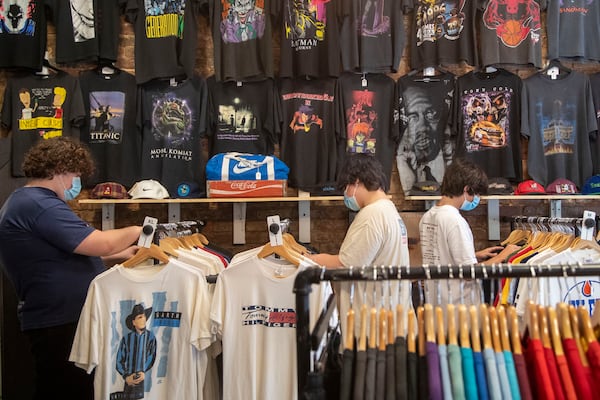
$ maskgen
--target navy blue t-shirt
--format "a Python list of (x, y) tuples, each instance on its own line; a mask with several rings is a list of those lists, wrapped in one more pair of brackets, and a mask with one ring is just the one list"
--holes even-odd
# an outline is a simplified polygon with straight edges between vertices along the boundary
[(81, 219), (51, 190), (39, 187), (25, 187), (14, 190), (0, 210), (0, 261), (4, 270), (15, 287), (20, 303), (21, 330), (41, 328), (76, 322), (79, 317), (91, 280), (105, 268), (100, 258), (73, 254), (74, 249), (95, 230)]

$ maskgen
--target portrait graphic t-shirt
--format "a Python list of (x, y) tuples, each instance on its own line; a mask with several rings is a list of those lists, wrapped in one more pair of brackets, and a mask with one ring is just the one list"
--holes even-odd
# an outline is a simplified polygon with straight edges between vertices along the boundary
[(455, 76), (449, 72), (434, 76), (422, 76), (416, 73), (403, 76), (397, 81), (399, 98), (400, 124), (400, 133), (401, 137), (396, 158), (400, 179), (403, 190), (407, 194), (416, 182), (433, 181), (441, 183), (443, 178), (445, 167), (452, 159), (454, 149), (448, 123), (455, 81)]
[(11, 131), (12, 175), (16, 177), (24, 176), (21, 166), (26, 152), (39, 140), (62, 136), (79, 136), (79, 127), (85, 115), (78, 79), (62, 71), (48, 76), (26, 75), (8, 80), (4, 95), (4, 100), (2, 110), (2, 124)]
[(521, 98), (522, 81), (518, 76), (503, 69), (499, 68), (494, 72), (474, 71), (458, 77), (452, 111), (452, 132), (457, 136), (455, 156), (469, 159), (481, 167), (490, 178), (501, 177), (514, 181), (522, 181), (521, 137), (520, 132)]
[(173, 85), (160, 81), (147, 84), (142, 88), (140, 104), (141, 104), (140, 123), (142, 130), (142, 147), (141, 170), (142, 179), (153, 179), (159, 181), (168, 191), (171, 197), (185, 197), (190, 194), (185, 192), (186, 188), (195, 187), (195, 196), (202, 197), (205, 192), (205, 178), (201, 144), (201, 139), (206, 133), (206, 118), (207, 96), (206, 83), (204, 79), (198, 76)]
[(141, 139), (141, 134), (136, 124), (137, 100), (137, 86), (134, 77), (127, 72), (115, 69), (115, 73), (106, 75), (102, 74), (97, 70), (83, 72), (79, 78), (86, 114), (85, 124), (81, 128), (81, 141), (87, 144), (94, 157), (96, 168), (95, 174), (84, 182), (86, 186), (92, 187), (96, 184), (102, 182), (118, 182), (129, 188), (140, 179)]

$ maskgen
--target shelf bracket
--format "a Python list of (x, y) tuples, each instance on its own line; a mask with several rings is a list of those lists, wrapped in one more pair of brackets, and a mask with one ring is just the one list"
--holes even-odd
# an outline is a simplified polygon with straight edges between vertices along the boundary
[(168, 222), (173, 223), (181, 221), (180, 214), (180, 204), (178, 203), (168, 203)]
[(488, 199), (487, 203), (488, 217), (488, 240), (495, 241), (500, 240), (500, 226), (499, 203), (499, 199)]
[(102, 230), (104, 231), (114, 229), (115, 225), (115, 203), (103, 203), (102, 206)]
[[(299, 227), (299, 241), (302, 243), (311, 243), (311, 224), (310, 205), (310, 201), (306, 200), (299, 200), (298, 203)], [(298, 198), (310, 198), (310, 193), (298, 189)]]
[(561, 200), (559, 199), (551, 199), (550, 202), (550, 217), (555, 218), (561, 218), (562, 208)]
[(247, 204), (246, 202), (237, 202), (233, 204), (233, 244), (246, 244), (245, 233), (246, 209)]

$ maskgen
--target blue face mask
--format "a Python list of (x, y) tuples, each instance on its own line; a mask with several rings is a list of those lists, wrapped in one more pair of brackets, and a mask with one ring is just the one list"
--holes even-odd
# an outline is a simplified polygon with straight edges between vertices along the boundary
[(66, 201), (72, 200), (76, 198), (80, 193), (82, 188), (81, 181), (80, 177), (73, 177), (72, 182), (71, 188), (67, 189), (65, 187), (64, 192), (64, 196)]
[(347, 208), (353, 211), (358, 212), (361, 208), (358, 203), (355, 197), (357, 187), (355, 186), (354, 194), (351, 196), (347, 196), (346, 189), (344, 192), (344, 203)]
[(480, 197), (478, 195), (474, 195), (473, 201), (468, 201), (466, 198), (466, 194), (465, 194), (463, 203), (460, 208), (460, 210), (466, 211), (470, 211), (474, 209), (478, 206), (480, 201)]

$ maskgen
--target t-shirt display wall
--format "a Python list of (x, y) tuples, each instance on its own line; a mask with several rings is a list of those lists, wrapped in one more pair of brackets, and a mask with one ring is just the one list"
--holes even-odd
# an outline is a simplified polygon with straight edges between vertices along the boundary
[[(136, 181), (155, 179), (167, 188), (171, 197), (205, 197), (204, 167), (208, 156), (231, 151), (278, 155), (290, 168), (288, 186), (318, 194), (333, 194), (337, 170), (347, 153), (372, 153), (382, 162), (391, 185), (396, 170), (404, 195), (442, 181), (445, 167), (456, 157), (467, 157), (481, 166), (491, 178), (504, 178), (515, 184), (530, 178), (545, 186), (557, 178), (569, 179), (581, 189), (587, 179), (600, 172), (597, 159), (598, 80), (591, 76), (600, 72), (600, 4), (588, 1), (528, 0), (509, 2), (494, 0), (251, 0), (205, 0), (153, 2), (139, 0), (73, 1), (71, 9), (59, 6), (57, 1), (29, 0), (0, 9), (0, 44), (5, 50), (0, 66), (8, 70), (3, 76), (2, 126), (11, 134), (12, 176), (19, 177), (22, 156), (34, 142), (58, 135), (78, 136), (91, 146), (99, 171), (85, 183), (87, 187), (114, 180), (130, 188)], [(124, 43), (122, 32), (133, 32), (133, 43)], [(47, 24), (57, 41), (47, 41)], [(177, 190), (183, 184), (195, 190)]]

